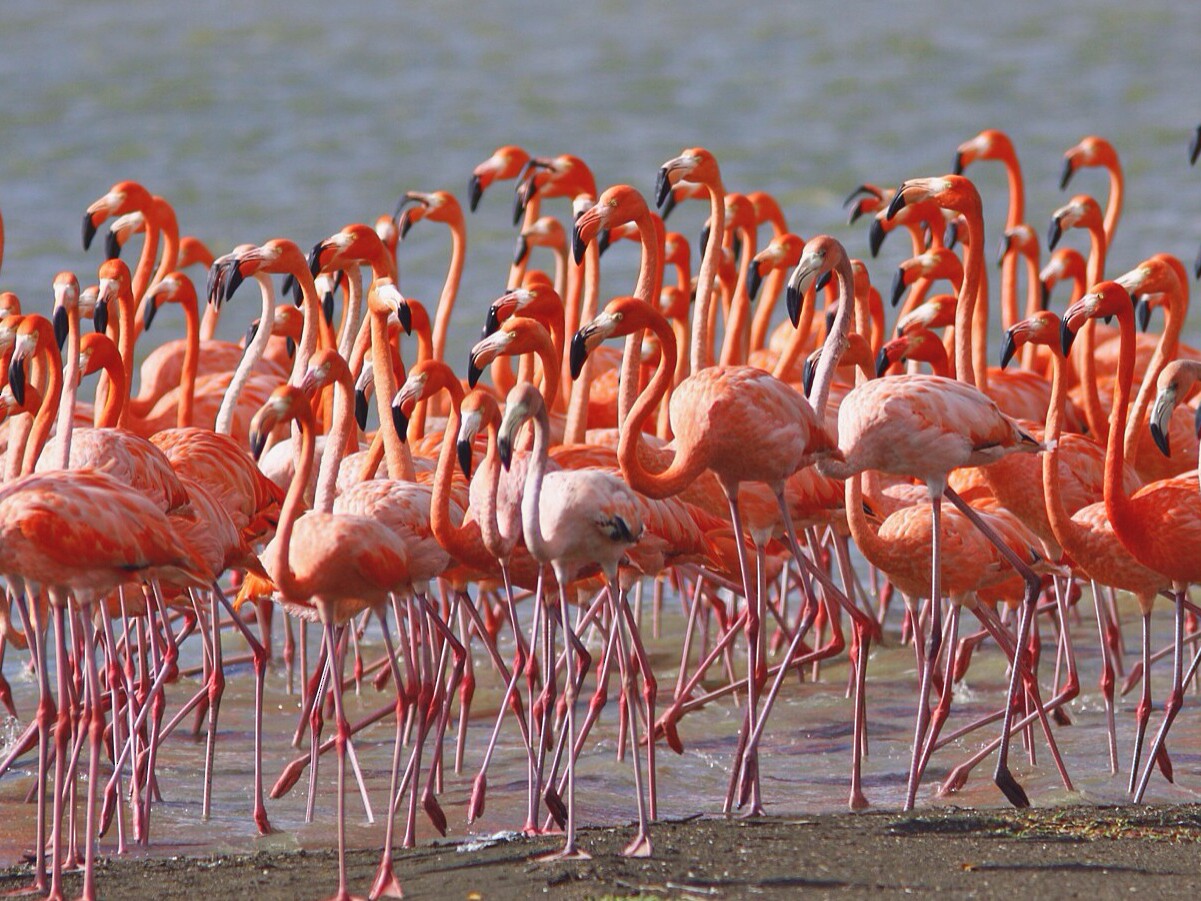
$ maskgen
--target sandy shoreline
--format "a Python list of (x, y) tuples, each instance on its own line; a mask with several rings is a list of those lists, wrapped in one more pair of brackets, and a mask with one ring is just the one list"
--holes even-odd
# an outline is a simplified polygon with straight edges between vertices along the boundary
[[(593, 855), (592, 860), (544, 863), (531, 858), (559, 846), (558, 837), (500, 840), (465, 851), (461, 841), (425, 845), (397, 854), (397, 870), (408, 898), (517, 898), (539, 896), (570, 899), (607, 897), (788, 897), (803, 892), (842, 897), (940, 893), (960, 897), (1092, 897), (1201, 897), (1201, 804), (1147, 808), (1078, 806), (1027, 811), (940, 809), (906, 815), (882, 812), (754, 819), (698, 819), (653, 826), (654, 856), (648, 860), (626, 860), (618, 852), (630, 836), (630, 828), (582, 829), (580, 844)], [(100, 897), (214, 898), (303, 899), (326, 897), (336, 886), (336, 855), (331, 851), (298, 851), (230, 856), (107, 860), (97, 871)], [(358, 851), (347, 855), (351, 891), (366, 892), (378, 860), (378, 852)], [(0, 872), (0, 892), (29, 884), (28, 867)], [(78, 892), (78, 876), (71, 875), (67, 892)]]

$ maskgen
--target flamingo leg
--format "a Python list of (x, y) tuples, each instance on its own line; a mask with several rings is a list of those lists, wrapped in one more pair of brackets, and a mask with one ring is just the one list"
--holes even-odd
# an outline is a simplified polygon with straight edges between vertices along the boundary
[(1140, 700), (1135, 710), (1135, 723), (1136, 729), (1128, 787), (1128, 792), (1133, 796), (1136, 786), (1136, 782), (1141, 762), (1141, 753), (1151, 709), (1150, 667), (1151, 663), (1150, 609), (1145, 609), (1142, 615), (1142, 692)]
[(396, 653), (387, 625), (386, 613), (382, 609), (377, 611), (378, 616), (396, 693), (395, 717), (396, 721), (396, 733), (394, 742), (389, 793), (389, 808), (381, 860), (368, 897), (374, 899), (384, 896), (397, 898), (403, 895), (399, 881), (395, 874), (392, 857), (395, 819), (397, 809), (399, 769), (402, 740), (404, 704), (402, 677), (396, 659)]
[[(932, 563), (930, 605), (931, 612), (929, 645), (923, 663), (911, 763), (907, 784), (906, 800), (903, 809), (908, 811), (913, 809), (920, 777), (920, 763), (924, 739), (930, 715), (929, 700), (934, 670), (939, 656), (942, 637), (941, 550), (942, 541), (941, 528), (941, 503), (942, 493), (936, 486), (931, 488), (932, 532)], [(914, 643), (923, 641), (919, 623), (914, 624)]]
[[(1163, 749), (1167, 734), (1183, 703), (1183, 685), (1184, 627), (1186, 596), (1186, 588), (1177, 588), (1175, 592), (1173, 675), (1172, 687), (1165, 703), (1163, 720), (1150, 749), (1144, 769), (1134, 796), (1135, 803), (1140, 803), (1145, 792), (1153, 769)], [(1149, 681), (1145, 673), (1143, 681)]]
[(1107, 740), (1111, 775), (1116, 775), (1118, 770), (1118, 760), (1116, 736), (1116, 725), (1114, 704), (1115, 674), (1110, 648), (1106, 638), (1107, 617), (1101, 597), (1099, 587), (1094, 580), (1092, 585), (1094, 608), (1098, 630), (1099, 645), (1102, 661), (1102, 669), (1099, 679), (1099, 686), (1105, 708), (1107, 728)]

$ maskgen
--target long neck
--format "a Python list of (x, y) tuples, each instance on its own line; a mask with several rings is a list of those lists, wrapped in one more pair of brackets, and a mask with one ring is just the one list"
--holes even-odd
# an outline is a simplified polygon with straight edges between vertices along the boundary
[(1104, 219), (1104, 227), (1107, 243), (1112, 244), (1115, 231), (1122, 211), (1124, 196), (1124, 179), (1120, 167), (1116, 163), (1111, 166), (1107, 167), (1109, 172), (1110, 192)]
[(836, 369), (848, 346), (852, 315), (855, 311), (854, 288), (854, 274), (850, 261), (844, 257), (840, 260), (835, 272), (839, 291), (834, 325), (826, 339), (816, 372), (812, 404), (819, 422), (823, 421)]
[(410, 481), (415, 481), (415, 473), (410, 450), (397, 430), (389, 405), (397, 390), (396, 377), (388, 347), (387, 313), (379, 309), (373, 309), (370, 314), (372, 369), (375, 382), (375, 391), (380, 430), (383, 437), (385, 456), (389, 478)]
[(131, 283), (133, 301), (140, 301), (149, 285), (154, 273), (161, 229), (161, 224), (157, 215), (153, 214), (149, 208), (142, 211), (145, 224), (143, 247), (136, 267), (133, 273)]
[[(561, 295), (564, 300), (564, 329), (565, 335), (574, 335), (581, 325), (581, 303), (583, 284), (583, 271), (580, 266), (568, 265), (565, 290)], [(566, 385), (570, 383), (570, 362), (564, 354), (561, 382)], [(577, 390), (578, 386), (572, 385), (567, 400)]]
[(550, 562), (550, 554), (545, 537), (541, 531), (540, 502), (542, 485), (545, 474), (549, 439), (549, 425), (545, 407), (539, 407), (531, 421), (534, 437), (533, 447), (528, 465), (521, 504), (523, 528), (526, 545), (532, 555), (543, 563)]
[(1142, 428), (1149, 408), (1156, 392), (1159, 375), (1176, 354), (1186, 310), (1187, 303), (1181, 291), (1174, 288), (1168, 292), (1168, 303), (1165, 313), (1165, 325), (1150, 360), (1129, 418), (1129, 424), (1124, 437), (1124, 452), (1129, 463), (1136, 466)]
[[(541, 195), (536, 193), (526, 202), (523, 218), (522, 227), (523, 232), (530, 229), (537, 221), (540, 216)], [(530, 254), (525, 254), (522, 259), (511, 264), (506, 289), (510, 292), (520, 286), (524, 278)]]
[(1119, 355), (1117, 380), (1108, 437), (1104, 477), (1104, 498), (1109, 519), (1124, 544), (1138, 543), (1145, 530), (1134, 513), (1122, 476), (1125, 463), (1124, 440), (1135, 362), (1135, 347), (1132, 309), (1126, 308), (1117, 315), (1119, 327)]
[[(640, 236), (641, 250), (640, 266), (634, 296), (652, 306), (656, 305), (662, 286), (662, 261), (664, 234), (662, 222), (651, 215), (648, 210), (637, 218), (636, 222)], [(618, 397), (618, 427), (622, 425), (628, 417), (638, 394), (639, 374), (641, 367), (641, 339), (638, 332), (627, 336), (624, 347)]]
[[(591, 384), (594, 376), (595, 364), (590, 357), (585, 363), (573, 390), (568, 408), (568, 416), (564, 436), (564, 444), (578, 444), (584, 442), (587, 426), (588, 406)], [(599, 252), (596, 242), (590, 242), (585, 250), (583, 282), (583, 301), (579, 313), (579, 321), (584, 324), (593, 320), (597, 314), (599, 299)]]
[(110, 387), (102, 407), (94, 413), (94, 425), (99, 428), (116, 428), (121, 418), (127, 397), (125, 389), (124, 374), (120, 359), (111, 357), (104, 365), (104, 370), (110, 381)]
[(177, 412), (177, 427), (192, 427), (194, 416), (195, 387), (198, 371), (200, 348), (200, 320), (195, 295), (188, 295), (182, 302), (185, 317), (186, 339), (181, 384), (181, 392)]
[(975, 206), (966, 216), (968, 234), (965, 251), (964, 277), (958, 297), (955, 322), (955, 357), (956, 379), (982, 388), (986, 386), (981, 384), (985, 372), (977, 372), (973, 355), (973, 319), (978, 316), (983, 318), (987, 331), (987, 307), (977, 310), (978, 301), (983, 299), (984, 284), (983, 269), (984, 226), (979, 208)]
[[(1082, 329), (1080, 353), (1077, 359), (1079, 373), (1084, 389), (1085, 416), (1091, 433), (1098, 436), (1107, 433), (1110, 421), (1100, 401), (1095, 357), (1096, 341), (1094, 321), (1090, 319)], [(1103, 230), (1093, 226), (1089, 231), (1091, 240), (1090, 253), (1087, 264), (1087, 283), (1091, 286), (1102, 281), (1106, 262), (1107, 246)]]
[(64, 369), (65, 388), (61, 396), (58, 410), (56, 431), (58, 438), (55, 469), (65, 470), (69, 468), (71, 439), (74, 422), (74, 412), (80, 379), (79, 367), (81, 344), (79, 311), (75, 305), (68, 308), (68, 323), (67, 354)]
[(465, 248), (465, 229), (460, 221), (451, 225), (452, 246), (451, 257), (447, 277), (440, 297), (433, 328), (433, 342), (435, 359), (444, 361), (445, 342), (451, 315), (459, 287), (464, 262)]
[(679, 493), (705, 470), (705, 461), (688, 445), (681, 447), (678, 439), (676, 452), (670, 465), (663, 472), (651, 473), (645, 468), (639, 456), (639, 449), (643, 424), (667, 392), (676, 366), (677, 349), (674, 334), (663, 316), (652, 310), (649, 316), (649, 325), (660, 341), (660, 360), (651, 381), (639, 396), (620, 431), (618, 455), (623, 476), (634, 490), (654, 498), (663, 498)]
[[(135, 329), (136, 312), (134, 295), (126, 286), (118, 292), (118, 314), (116, 321), (119, 330), (118, 341), (118, 348), (122, 360), (125, 377), (124, 383), (126, 394), (133, 382), (135, 346), (137, 335)], [(129, 428), (131, 415), (128, 404), (122, 401), (119, 425), (123, 428)], [(110, 384), (109, 393), (114, 389)]]
[(721, 247), (725, 226), (724, 189), (719, 182), (708, 186), (710, 197), (710, 230), (699, 269), (692, 332), (692, 344), (690, 352), (690, 372), (695, 374), (705, 367), (709, 335), (709, 315), (722, 251)]
[(269, 276), (259, 273), (254, 276), (260, 288), (262, 307), (258, 327), (253, 338), (245, 350), (222, 400), (214, 425), (214, 431), (228, 435), (232, 433), (234, 415), (242, 393), (256, 366), (262, 358), (269, 343), (275, 315), (275, 300), (273, 286)]
[(27, 474), (33, 472), (38, 458), (49, 438), (56, 411), (63, 395), (64, 377), (61, 356), (52, 340), (43, 343), (47, 374), (47, 387), (43, 394), (42, 403), (33, 419), (32, 427), (25, 444), (24, 455), (20, 463), (20, 474)]
[(315, 457), (315, 437), (312, 423), (299, 418), (300, 442), (300, 454), (296, 473), (287, 491), (281, 511), (277, 532), (276, 572), (272, 574), (277, 587), (286, 597), (298, 597), (301, 593), (290, 562), (290, 544), (295, 522), (303, 511), (304, 500), (303, 495), (311, 475)]
[(308, 368), (309, 360), (318, 347), (319, 337), (325, 335), (329, 346), (333, 346), (328, 325), (325, 321), (313, 276), (305, 265), (288, 269), (302, 288), (303, 323), (290, 380), (291, 384), (299, 384)]
[(743, 243), (730, 315), (720, 357), (721, 365), (745, 365), (749, 348), (750, 334), (750, 300), (747, 282), (750, 261), (757, 252), (755, 230), (743, 230)]
[(885, 568), (891, 555), (889, 545), (879, 537), (878, 530), (868, 520), (864, 508), (863, 473), (855, 473), (846, 479), (844, 488), (847, 520), (855, 546), (872, 565)]
[(346, 303), (338, 345), (339, 354), (346, 360), (350, 359), (362, 319), (363, 300), (362, 274), (359, 265), (351, 265), (345, 270), (347, 281)]
[(1007, 229), (1013, 229), (1024, 222), (1024, 183), (1019, 162), (1015, 155), (1005, 161), (1009, 190), (1009, 206), (1007, 216)]
[(1052, 392), (1047, 414), (1044, 439), (1047, 449), (1042, 458), (1042, 480), (1048, 519), (1056, 539), (1069, 554), (1074, 554), (1087, 538), (1086, 531), (1073, 521), (1063, 502), (1059, 473), (1059, 450), (1058, 443), (1062, 430), (1062, 424), (1067, 393), (1066, 362), (1062, 354), (1052, 351)]
[(466, 565), (490, 571), (494, 562), (483, 547), (474, 540), (479, 534), (479, 526), (477, 522), (465, 521), (456, 527), (450, 515), (450, 501), (456, 453), (456, 440), (461, 421), (458, 403), (452, 403), (437, 464), (431, 502), (430, 522), (433, 535), (440, 545), (457, 560)]
[(494, 422), (489, 425), (488, 433), (487, 452), (473, 478), (481, 481), (483, 488), (483, 508), (477, 511), (476, 518), (480, 525), (481, 538), (486, 548), (500, 560), (506, 560), (510, 557), (515, 546), (515, 540), (509, 541), (504, 538), (498, 522), (498, 501), (501, 466), (497, 449), (497, 430)]
[(800, 319), (784, 350), (777, 361), (772, 371), (775, 377), (784, 380), (791, 379), (798, 362), (809, 346), (815, 313), (816, 297), (814, 290), (810, 288), (806, 293), (802, 301)]
[(332, 428), (327, 437), (318, 475), (318, 479), (315, 491), (314, 509), (326, 513), (332, 512), (336, 493), (338, 470), (354, 425), (353, 410), (353, 384), (348, 371), (340, 374), (333, 385), (334, 394)]

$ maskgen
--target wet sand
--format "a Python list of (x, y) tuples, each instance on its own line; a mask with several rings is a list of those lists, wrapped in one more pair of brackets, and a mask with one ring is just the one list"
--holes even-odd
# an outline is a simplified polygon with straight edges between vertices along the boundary
[[(1201, 897), (1201, 805), (1140, 808), (1081, 806), (1015, 811), (944, 808), (906, 815), (878, 812), (781, 818), (711, 819), (659, 823), (653, 827), (654, 857), (631, 861), (618, 855), (632, 834), (630, 828), (581, 829), (580, 845), (593, 855), (591, 860), (540, 862), (533, 858), (559, 847), (557, 836), (528, 839), (508, 835), (490, 843), (477, 838), (430, 844), (396, 854), (396, 868), (408, 898), (478, 899), (544, 897), (571, 899), (615, 897), (734, 898), (747, 896), (792, 897), (802, 892), (819, 897), (893, 896), (938, 893), (959, 897), (1087, 897), (1096, 900), (1123, 897)], [(328, 896), (336, 886), (336, 854), (302, 851), (198, 858), (111, 859), (97, 873), (101, 898), (209, 898), (308, 899)], [(356, 851), (347, 856), (351, 892), (367, 891), (379, 853)], [(11, 868), (0, 873), (0, 893), (29, 885), (29, 868)], [(67, 892), (78, 893), (78, 876), (70, 875)]]

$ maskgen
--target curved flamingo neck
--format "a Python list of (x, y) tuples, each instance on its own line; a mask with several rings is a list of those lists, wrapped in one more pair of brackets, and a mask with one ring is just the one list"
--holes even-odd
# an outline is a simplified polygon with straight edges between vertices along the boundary
[(281, 510), (277, 533), (276, 572), (272, 574), (277, 587), (285, 597), (299, 598), (305, 595), (296, 578), (290, 560), (290, 545), (295, 523), (303, 511), (304, 501), (303, 495), (312, 473), (315, 457), (315, 428), (310, 414), (296, 417), (300, 433), (300, 450), (296, 473), (287, 491)]
[(112, 354), (106, 354), (102, 366), (110, 381), (109, 390), (101, 408), (94, 412), (94, 423), (97, 428), (114, 428), (118, 426), (126, 405), (127, 393), (125, 389), (124, 372), (120, 357)]
[(721, 261), (722, 245), (725, 227), (724, 189), (719, 178), (706, 185), (710, 198), (710, 230), (699, 268), (692, 331), (692, 343), (690, 351), (690, 372), (694, 374), (705, 368), (708, 355), (709, 329), (709, 317), (718, 269)]
[[(976, 363), (974, 353), (986, 354), (986, 348), (981, 346), (987, 335), (987, 284), (983, 277), (984, 226), (978, 199), (963, 211), (967, 224), (964, 273), (956, 307), (954, 343), (956, 379), (974, 385), (982, 390), (987, 389), (987, 367)], [(982, 336), (973, 342), (974, 319), (983, 322)]]
[(751, 317), (750, 308), (751, 304), (747, 282), (750, 262), (757, 252), (757, 237), (754, 229), (742, 229), (743, 240), (737, 275), (737, 279), (732, 299), (731, 309), (720, 357), (720, 366), (745, 365), (749, 349)]
[(1187, 309), (1187, 281), (1182, 289), (1178, 282), (1166, 292), (1168, 298), (1165, 313), (1165, 325), (1153, 352), (1129, 417), (1129, 424), (1124, 437), (1124, 452), (1131, 465), (1136, 465), (1140, 444), (1140, 431), (1157, 389), (1158, 376), (1176, 354)]
[(430, 517), (431, 530), (436, 540), (453, 558), (469, 566), (488, 570), (492, 561), (480, 554), (480, 546), (473, 541), (473, 532), (478, 535), (479, 529), (478, 523), (455, 526), (450, 515), (450, 501), (456, 453), (456, 441), (461, 422), (460, 402), (455, 402), (450, 405), (449, 416), (438, 459), (433, 486)]
[(1110, 193), (1108, 198), (1104, 220), (1104, 230), (1107, 242), (1112, 244), (1115, 231), (1122, 212), (1124, 197), (1124, 178), (1122, 170), (1116, 159), (1106, 166), (1109, 176)]
[(1058, 442), (1061, 435), (1065, 403), (1067, 395), (1066, 361), (1062, 354), (1051, 348), (1052, 381), (1051, 398), (1047, 413), (1044, 439), (1047, 449), (1042, 460), (1042, 479), (1048, 520), (1057, 541), (1071, 556), (1084, 558), (1077, 551), (1085, 537), (1082, 530), (1072, 519), (1063, 502), (1059, 473), (1059, 452)]
[[(644, 206), (634, 220), (640, 236), (641, 254), (639, 270), (633, 296), (653, 307), (662, 289), (663, 275), (662, 259), (664, 252), (665, 228), (661, 219), (653, 215)], [(626, 421), (637, 398), (641, 365), (641, 336), (636, 333), (628, 336), (624, 345), (618, 397), (618, 428)]]
[[(1082, 331), (1080, 352), (1077, 358), (1077, 367), (1084, 390), (1085, 417), (1091, 433), (1098, 436), (1108, 432), (1110, 421), (1101, 403), (1099, 392), (1095, 354), (1096, 347), (1095, 322), (1090, 319)], [(1095, 224), (1088, 228), (1090, 239), (1090, 252), (1086, 267), (1086, 281), (1090, 287), (1097, 284), (1103, 279), (1107, 253), (1107, 243), (1103, 229)]]
[(547, 541), (541, 530), (540, 503), (543, 482), (545, 477), (549, 439), (549, 422), (547, 413), (544, 405), (535, 405), (530, 422), (534, 438), (526, 474), (521, 504), (523, 531), (527, 547), (534, 558), (544, 563), (552, 561)]
[(465, 255), (466, 237), (465, 228), (460, 216), (460, 221), (451, 222), (450, 228), (452, 239), (451, 257), (447, 275), (436, 311), (432, 334), (434, 359), (444, 360), (445, 345), (450, 318), (460, 284)]
[(20, 464), (20, 475), (33, 472), (38, 458), (49, 438), (55, 415), (63, 396), (64, 378), (62, 357), (54, 340), (51, 324), (42, 317), (38, 317), (42, 320), (38, 324), (39, 331), (44, 332), (40, 339), (39, 354), (44, 357), (44, 364), (47, 371), (47, 382), (40, 407), (34, 417)]
[(274, 289), (269, 276), (257, 272), (254, 277), (259, 286), (262, 304), (258, 329), (246, 349), (224, 394), (214, 425), (214, 431), (228, 435), (232, 433), (234, 415), (242, 393), (255, 368), (262, 358), (270, 341), (275, 315), (275, 302)]
[(1107, 514), (1122, 543), (1131, 546), (1139, 546), (1148, 530), (1139, 522), (1122, 478), (1125, 462), (1124, 441), (1135, 361), (1133, 310), (1128, 307), (1117, 312), (1119, 330), (1119, 358), (1112, 414), (1108, 435), (1104, 474), (1104, 496)]
[(195, 388), (198, 373), (200, 350), (200, 320), (195, 293), (186, 292), (179, 300), (183, 309), (185, 320), (185, 349), (181, 382), (181, 392), (178, 405), (176, 423), (178, 427), (189, 427), (193, 425), (194, 416)]
[(144, 222), (144, 238), (142, 250), (131, 280), (132, 297), (135, 302), (142, 298), (150, 284), (155, 270), (161, 231), (163, 226), (159, 213), (152, 203), (141, 210)]
[(355, 424), (353, 416), (353, 383), (349, 370), (344, 363), (338, 363), (333, 388), (334, 394), (332, 427), (327, 437), (320, 465), (314, 500), (314, 509), (324, 513), (332, 513), (337, 487), (338, 470)]
[(65, 383), (58, 408), (56, 429), (58, 440), (56, 451), (55, 468), (62, 470), (69, 469), (71, 440), (74, 423), (74, 412), (80, 380), (79, 367), (81, 346), (80, 323), (80, 314), (77, 306), (71, 305), (68, 309), (68, 331), (66, 360), (63, 367)]
[[(586, 435), (589, 398), (595, 370), (595, 361), (587, 359), (571, 393), (564, 436), (564, 444), (583, 444)], [(583, 301), (579, 311), (579, 322), (589, 322), (596, 317), (599, 300), (599, 250), (595, 242), (589, 242), (585, 251), (583, 281)]]
[(380, 433), (382, 438), (389, 479), (415, 481), (415, 472), (410, 449), (397, 430), (389, 405), (397, 390), (397, 378), (389, 350), (387, 321), (388, 314), (385, 308), (373, 306), (369, 311), (372, 363)]
[(652, 378), (635, 402), (626, 421), (620, 429), (618, 455), (623, 477), (634, 490), (655, 498), (667, 497), (679, 493), (700, 475), (705, 468), (705, 461), (695, 454), (691, 446), (677, 444), (676, 453), (670, 465), (663, 472), (651, 473), (645, 468), (638, 453), (643, 424), (667, 393), (676, 367), (677, 348), (674, 334), (665, 317), (648, 305), (646, 309), (646, 326), (657, 335), (660, 345), (660, 359)]
[[(834, 270), (838, 288), (837, 304), (834, 324), (824, 343), (821, 357), (817, 365), (812, 401), (812, 406), (820, 422), (824, 417), (836, 369), (848, 346), (852, 318), (858, 306), (855, 301), (853, 268), (849, 259), (842, 255)], [(865, 310), (859, 317), (866, 321), (867, 315)]]

